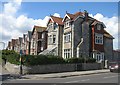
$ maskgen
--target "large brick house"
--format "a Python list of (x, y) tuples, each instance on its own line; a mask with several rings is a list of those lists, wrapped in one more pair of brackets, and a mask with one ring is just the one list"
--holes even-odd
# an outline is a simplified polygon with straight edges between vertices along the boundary
[(51, 15), (49, 20), (48, 21), (47, 25), (48, 37), (47, 49), (45, 51), (39, 54), (45, 54), (56, 55), (60, 57), (62, 57), (62, 49), (63, 43), (62, 45), (63, 39), (62, 41), (63, 37), (63, 25), (62, 18), (56, 17)]
[(45, 50), (47, 47), (47, 34), (46, 27), (34, 26), (32, 31), (31, 42), (30, 54), (33, 55), (37, 55), (41, 52)]
[(63, 53), (62, 57), (64, 58), (79, 57), (92, 57), (97, 59), (97, 61), (104, 60), (112, 60), (113, 52), (113, 40), (114, 38), (106, 31), (105, 30), (106, 27), (105, 27), (104, 23), (97, 20), (88, 16), (87, 10), (83, 12), (78, 12), (74, 14), (66, 13), (66, 14), (63, 19), (64, 26), (63, 47)]

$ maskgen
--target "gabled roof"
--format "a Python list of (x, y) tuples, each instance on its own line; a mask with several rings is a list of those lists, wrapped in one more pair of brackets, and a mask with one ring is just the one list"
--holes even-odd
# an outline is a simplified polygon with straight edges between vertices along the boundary
[(58, 17), (54, 16), (50, 16), (50, 18), (48, 22), (48, 24), (51, 19), (53, 23), (54, 22), (58, 24), (59, 25), (63, 25), (63, 21), (62, 23), (63, 18)]
[(43, 27), (34, 25), (32, 33), (32, 36), (35, 30), (38, 32), (41, 32), (47, 29), (45, 28), (47, 27)]
[(104, 31), (104, 36), (108, 38), (114, 39), (115, 38), (111, 35), (105, 30)]
[(93, 23), (90, 25), (94, 25), (95, 26), (97, 24), (102, 24), (105, 29), (106, 27), (103, 22), (97, 21), (99, 20), (94, 19)]
[(74, 20), (79, 16), (84, 16), (84, 13), (82, 12), (77, 12), (73, 14), (67, 13), (66, 14), (62, 21), (63, 22), (66, 17), (67, 17), (72, 20)]

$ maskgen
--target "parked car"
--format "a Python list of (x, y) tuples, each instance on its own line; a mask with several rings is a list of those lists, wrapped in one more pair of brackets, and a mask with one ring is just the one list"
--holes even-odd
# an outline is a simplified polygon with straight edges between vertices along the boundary
[(109, 65), (110, 72), (120, 72), (120, 60), (119, 62), (117, 61), (113, 62), (110, 62)]

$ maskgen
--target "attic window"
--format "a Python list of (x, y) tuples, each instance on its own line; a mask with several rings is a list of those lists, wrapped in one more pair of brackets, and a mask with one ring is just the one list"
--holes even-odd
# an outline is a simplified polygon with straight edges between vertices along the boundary
[(64, 24), (64, 28), (66, 28), (70, 26), (70, 22), (68, 21), (67, 20)]
[(97, 30), (101, 30), (101, 24), (97, 24)]

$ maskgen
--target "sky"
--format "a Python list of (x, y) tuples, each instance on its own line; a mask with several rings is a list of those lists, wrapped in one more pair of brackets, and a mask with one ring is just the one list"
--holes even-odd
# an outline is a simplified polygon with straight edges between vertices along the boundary
[(106, 28), (105, 29), (115, 38), (113, 42), (115, 43), (113, 45), (114, 49), (118, 49), (118, 12), (118, 3), (116, 2), (22, 2), (22, 0), (11, 0), (10, 2), (2, 3), (2, 8), (0, 11), (0, 20), (2, 20), (2, 24), (0, 26), (0, 35), (2, 35), (2, 41), (6, 43), (6, 47), (8, 42), (8, 41), (12, 39), (13, 38), (17, 38), (23, 36), (24, 33), (27, 33), (28, 30), (32, 30), (32, 29), (34, 25), (43, 26), (45, 27), (50, 15), (54, 15), (55, 16), (64, 18), (66, 11), (69, 13), (74, 13), (79, 11), (84, 12), (82, 11), (87, 10), (90, 16), (94, 18), (103, 22), (106, 26)]

